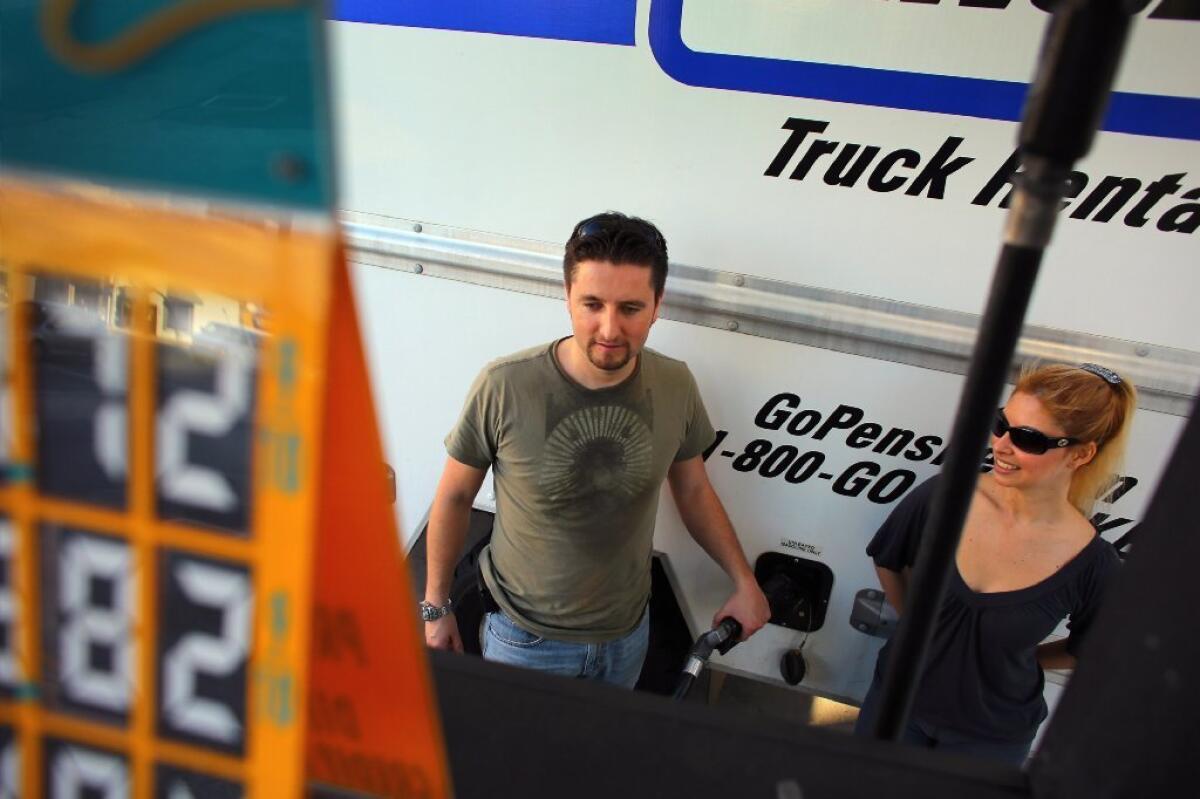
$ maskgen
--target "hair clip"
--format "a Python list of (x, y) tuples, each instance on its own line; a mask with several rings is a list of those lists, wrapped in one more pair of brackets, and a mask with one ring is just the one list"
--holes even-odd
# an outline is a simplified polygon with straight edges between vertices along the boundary
[(1122, 383), (1121, 377), (1114, 371), (1094, 363), (1082, 363), (1078, 368), (1093, 374), (1101, 378), (1112, 385), (1118, 385)]

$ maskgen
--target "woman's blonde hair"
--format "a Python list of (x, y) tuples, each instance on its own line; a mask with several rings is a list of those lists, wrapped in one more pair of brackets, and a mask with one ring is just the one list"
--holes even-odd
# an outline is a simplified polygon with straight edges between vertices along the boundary
[[(1084, 442), (1096, 442), (1097, 453), (1090, 462), (1076, 470), (1071, 481), (1068, 500), (1086, 516), (1090, 516), (1094, 503), (1116, 478), (1122, 465), (1128, 432), (1137, 402), (1136, 391), (1132, 384), (1110, 371), (1088, 364), (1086, 368), (1080, 366), (1058, 365), (1029, 366), (1023, 370), (1014, 391), (1035, 396), (1062, 427), (1065, 434)], [(1114, 383), (1094, 372), (1093, 368), (1117, 378), (1119, 382)]]

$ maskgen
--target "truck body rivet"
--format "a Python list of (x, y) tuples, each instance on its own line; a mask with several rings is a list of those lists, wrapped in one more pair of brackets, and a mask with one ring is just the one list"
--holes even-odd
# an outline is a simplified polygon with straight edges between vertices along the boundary
[(417, 274), (422, 274), (424, 270), (423, 265), (418, 263), (414, 268), (414, 272)]
[(423, 226), (419, 223), (415, 223), (412, 227), (413, 232), (420, 233), (423, 231)]
[(730, 331), (737, 331), (739, 327), (738, 321), (728, 321), (726, 324), (726, 329)]

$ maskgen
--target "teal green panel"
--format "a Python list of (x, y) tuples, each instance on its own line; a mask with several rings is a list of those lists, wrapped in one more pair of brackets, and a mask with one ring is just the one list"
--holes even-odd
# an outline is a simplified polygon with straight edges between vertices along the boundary
[[(299, 208), (326, 209), (334, 206), (322, 3), (300, 1), (293, 8), (247, 11), (195, 28), (119, 72), (83, 73), (59, 61), (44, 41), (39, 20), (43, 4), (35, 0), (0, 0), (0, 166), (97, 180), (103, 183)], [(182, 0), (79, 0), (69, 33), (82, 43), (107, 42), (155, 12), (178, 5)]]

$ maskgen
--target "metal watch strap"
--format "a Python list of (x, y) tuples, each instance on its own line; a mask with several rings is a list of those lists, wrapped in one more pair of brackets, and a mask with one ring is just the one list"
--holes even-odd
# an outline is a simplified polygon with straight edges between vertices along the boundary
[(447, 599), (445, 604), (439, 607), (427, 601), (422, 600), (419, 604), (420, 613), (422, 620), (428, 622), (435, 621), (444, 617), (452, 612), (452, 603), (450, 599)]

